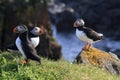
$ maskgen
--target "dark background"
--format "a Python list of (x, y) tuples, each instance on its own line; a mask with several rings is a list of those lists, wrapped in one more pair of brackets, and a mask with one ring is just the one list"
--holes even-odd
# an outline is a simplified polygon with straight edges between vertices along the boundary
[(15, 40), (15, 34), (13, 34), (12, 30), (14, 29), (12, 28), (19, 24), (24, 24), (28, 26), (33, 25), (31, 26), (36, 26), (34, 25), (38, 26), (42, 25), (47, 29), (49, 29), (50, 25), (50, 22), (48, 14), (47, 7), (45, 0), (0, 0), (0, 49), (4, 49), (6, 45), (7, 46), (9, 44), (14, 42)]
[[(53, 0), (48, 0), (49, 2), (49, 9), (51, 16), (51, 21), (57, 26), (57, 30), (60, 32), (71, 32), (73, 29), (73, 23), (76, 19), (77, 18), (83, 18), (85, 20), (85, 24), (87, 28), (88, 27), (92, 28), (98, 32), (100, 32), (104, 34), (105, 36), (115, 40), (120, 40), (120, 0)], [(51, 5), (50, 2), (50, 1), (51, 1)]]

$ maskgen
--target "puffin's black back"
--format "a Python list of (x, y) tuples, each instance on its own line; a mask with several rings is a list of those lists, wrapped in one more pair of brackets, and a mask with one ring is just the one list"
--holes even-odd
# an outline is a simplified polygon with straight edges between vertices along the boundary
[(104, 37), (103, 36), (99, 36), (98, 33), (90, 28), (84, 28), (83, 30), (87, 36), (89, 38), (93, 40), (94, 41), (100, 40)]
[(31, 42), (28, 37), (28, 31), (23, 32), (25, 33), (20, 33), (18, 37), (20, 38), (21, 42), (22, 48), (28, 60), (29, 59), (30, 59), (38, 61), (40, 64), (40, 58), (39, 58), (35, 49), (35, 48)]
[(97, 32), (90, 28), (82, 26), (78, 26), (80, 27), (76, 27), (77, 29), (84, 32), (88, 38), (93, 39), (91, 40), (95, 41), (103, 39), (103, 36), (99, 36)]

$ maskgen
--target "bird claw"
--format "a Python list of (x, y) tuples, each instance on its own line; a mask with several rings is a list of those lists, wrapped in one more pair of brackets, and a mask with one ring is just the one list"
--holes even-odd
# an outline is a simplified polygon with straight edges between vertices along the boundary
[(84, 47), (84, 48), (81, 49), (88, 51), (86, 50), (89, 50), (91, 46), (88, 42)]
[(89, 47), (87, 46), (86, 46), (83, 48), (82, 49), (87, 51), (88, 49), (89, 51)]

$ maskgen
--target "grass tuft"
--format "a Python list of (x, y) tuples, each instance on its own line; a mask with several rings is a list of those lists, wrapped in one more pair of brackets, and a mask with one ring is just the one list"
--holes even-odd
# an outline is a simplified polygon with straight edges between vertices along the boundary
[(116, 75), (108, 73), (104, 70), (94, 66), (81, 64), (77, 65), (75, 64), (71, 64), (63, 59), (60, 59), (62, 60), (56, 62), (54, 61), (48, 60), (44, 58), (40, 59), (42, 60), (42, 64), (40, 66), (37, 62), (33, 61), (30, 61), (30, 63), (26, 65), (24, 65), (20, 64), (20, 59), (21, 61), (22, 57), (19, 53), (2, 52), (1, 52), (0, 55), (0, 80), (120, 80), (120, 77)]

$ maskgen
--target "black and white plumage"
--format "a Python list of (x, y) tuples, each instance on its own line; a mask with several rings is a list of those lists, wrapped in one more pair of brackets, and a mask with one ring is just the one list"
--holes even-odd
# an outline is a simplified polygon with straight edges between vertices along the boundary
[[(40, 41), (40, 36), (38, 35), (44, 34), (44, 30), (43, 30), (39, 27), (32, 27), (29, 31), (28, 35), (30, 40), (34, 46), (35, 47), (37, 47), (39, 45)], [(14, 51), (18, 50), (15, 44), (11, 44), (7, 46), (6, 45), (6, 49), (9, 51)]]
[(92, 29), (84, 26), (85, 25), (85, 21), (84, 23), (83, 19), (77, 19), (74, 23), (74, 25), (73, 25), (76, 29), (76, 36), (82, 41), (86, 42), (87, 43), (83, 49), (87, 50), (87, 49), (91, 47), (89, 46), (93, 43), (100, 41), (102, 38), (103, 40), (103, 34), (99, 33), (98, 33)]
[(24, 58), (27, 63), (29, 59), (35, 60), (36, 61), (40, 63), (41, 63), (41, 61), (38, 55), (37, 54), (37, 53), (34, 46), (31, 42), (29, 38), (28, 37), (28, 28), (24, 25), (19, 25), (13, 29), (13, 32), (20, 34), (19, 35), (16, 40), (15, 43), (18, 49)]
[(30, 40), (34, 46), (35, 47), (37, 47), (40, 41), (40, 39), (39, 35), (40, 35), (44, 33), (41, 28), (37, 27), (34, 27), (31, 31), (30, 29), (29, 36)]

